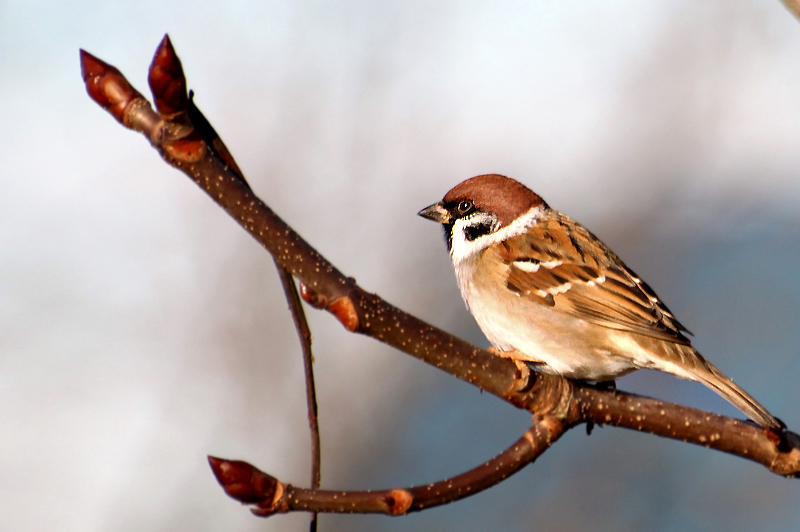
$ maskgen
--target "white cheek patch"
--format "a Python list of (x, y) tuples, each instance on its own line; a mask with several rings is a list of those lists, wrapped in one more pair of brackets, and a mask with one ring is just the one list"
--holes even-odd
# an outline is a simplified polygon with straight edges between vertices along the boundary
[(493, 244), (524, 233), (544, 214), (543, 206), (534, 206), (509, 225), (492, 231), (488, 234), (480, 236), (472, 240), (468, 240), (464, 234), (468, 227), (472, 227), (488, 221), (486, 217), (491, 217), (492, 222), (496, 224), (496, 217), (485, 213), (477, 213), (469, 217), (456, 220), (453, 225), (452, 236), (451, 258), (454, 265), (458, 265), (463, 261), (482, 251)]

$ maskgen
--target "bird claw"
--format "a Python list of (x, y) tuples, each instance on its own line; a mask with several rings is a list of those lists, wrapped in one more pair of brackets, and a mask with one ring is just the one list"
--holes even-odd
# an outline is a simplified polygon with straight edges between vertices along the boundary
[(514, 384), (512, 388), (515, 392), (520, 393), (528, 391), (532, 386), (535, 379), (531, 379), (531, 371), (529, 363), (534, 364), (537, 362), (526, 360), (527, 356), (517, 350), (505, 351), (490, 346), (487, 351), (494, 355), (508, 359), (514, 363), (517, 370), (515, 374)]

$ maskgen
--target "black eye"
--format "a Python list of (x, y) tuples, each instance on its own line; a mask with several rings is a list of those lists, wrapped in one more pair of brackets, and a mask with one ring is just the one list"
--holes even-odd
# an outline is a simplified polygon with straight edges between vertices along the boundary
[(474, 208), (472, 201), (468, 200), (463, 200), (458, 203), (457, 208), (459, 216), (463, 216), (471, 212)]

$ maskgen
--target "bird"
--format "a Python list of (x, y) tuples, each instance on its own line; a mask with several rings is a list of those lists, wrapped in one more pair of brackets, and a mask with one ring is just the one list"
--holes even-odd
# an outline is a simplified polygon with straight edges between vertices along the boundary
[(614, 252), (585, 227), (563, 213), (553, 209), (537, 194), (513, 178), (489, 173), (467, 179), (449, 190), (442, 200), (419, 211), (419, 216), (441, 223), (463, 301), (492, 346), (490, 352), (536, 370), (578, 380), (611, 383), (617, 378), (641, 368), (657, 370), (706, 385), (764, 428), (778, 430), (785, 425), (695, 350), (686, 334), (691, 334), (677, 319), (646, 282), (633, 272)]

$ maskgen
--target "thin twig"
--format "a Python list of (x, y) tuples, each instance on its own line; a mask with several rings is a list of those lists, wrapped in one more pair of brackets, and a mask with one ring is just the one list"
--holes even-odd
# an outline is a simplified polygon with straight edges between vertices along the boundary
[(297, 511), (313, 511), (337, 513), (382, 513), (395, 516), (410, 513), (445, 504), (471, 496), (500, 482), (534, 461), (561, 437), (568, 427), (564, 422), (554, 417), (547, 417), (540, 420), (509, 448), (483, 464), (469, 471), (448, 479), (420, 486), (371, 491), (351, 491), (309, 490), (285, 484), (245, 462), (209, 457), (209, 462), (216, 477), (229, 496), (243, 503), (253, 505), (252, 512), (260, 517), (267, 517), (273, 514)]
[[(288, 270), (275, 261), (297, 332), (301, 344), (306, 382), (306, 393), (308, 412), (308, 419), (311, 436), (311, 455), (312, 460), (311, 485), (313, 490), (319, 490), (321, 479), (321, 453), (314, 374), (313, 369), (313, 356), (311, 348), (312, 337), (294, 279)], [(310, 527), (310, 532), (316, 532), (317, 526), (317, 512), (312, 512)]]

